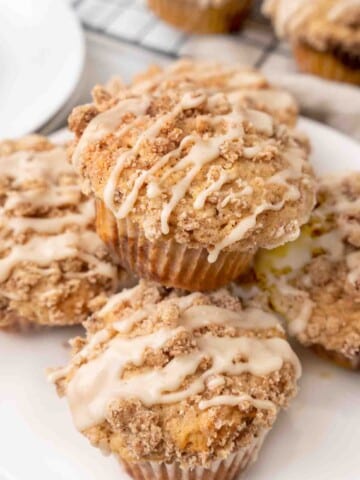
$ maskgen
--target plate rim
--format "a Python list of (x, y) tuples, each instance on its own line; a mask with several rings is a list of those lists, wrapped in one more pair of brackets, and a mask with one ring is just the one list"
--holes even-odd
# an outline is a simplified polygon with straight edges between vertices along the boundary
[[(77, 39), (76, 44), (76, 48), (78, 51), (78, 59), (76, 63), (76, 68), (73, 69), (72, 80), (57, 96), (57, 100), (52, 103), (50, 107), (46, 109), (46, 113), (34, 120), (32, 126), (29, 128), (23, 127), (15, 136), (19, 137), (25, 135), (37, 132), (47, 124), (61, 109), (67, 102), (78, 86), (85, 68), (86, 50), (86, 45), (85, 34), (80, 21), (73, 8), (69, 2), (62, 0), (56, 0), (56, 4), (57, 8), (61, 9), (67, 21), (66, 25), (66, 29), (72, 28), (73, 32)], [(44, 3), (49, 3), (49, 0), (36, 0)], [(5, 134), (4, 137), (10, 137), (11, 135)]]

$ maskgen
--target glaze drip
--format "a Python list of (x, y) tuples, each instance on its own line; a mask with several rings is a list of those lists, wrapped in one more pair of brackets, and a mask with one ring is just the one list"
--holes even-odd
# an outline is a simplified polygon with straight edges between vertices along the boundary
[[(146, 309), (137, 311), (134, 315), (96, 334), (85, 348), (87, 352), (78, 354), (80, 361), (90, 354), (92, 349), (105, 341), (102, 351), (82, 364), (71, 377), (66, 392), (77, 428), (82, 431), (105, 420), (108, 404), (115, 399), (139, 399), (144, 405), (165, 404), (179, 402), (204, 391), (209, 383), (216, 381), (220, 386), (224, 375), (239, 375), (245, 372), (258, 376), (268, 375), (282, 368), (285, 362), (291, 363), (298, 377), (300, 373), (300, 365), (297, 358), (286, 341), (281, 337), (263, 338), (244, 336), (229, 336), (219, 337), (210, 331), (203, 331), (215, 323), (227, 327), (231, 327), (238, 331), (242, 329), (266, 329), (278, 325), (275, 317), (260, 310), (253, 309), (237, 313), (211, 305), (191, 305), (190, 301), (181, 299), (177, 304), (181, 311), (178, 326), (170, 328), (162, 327), (152, 333), (129, 336), (133, 324), (142, 320), (147, 314)], [(127, 366), (142, 367), (144, 363), (146, 352), (164, 349), (168, 343), (187, 332), (194, 332), (195, 348), (186, 354), (182, 354), (169, 360), (165, 366), (135, 371), (130, 375), (123, 376)], [(268, 401), (258, 400), (246, 395), (238, 396), (220, 395), (199, 404), (199, 408), (203, 409), (222, 404), (233, 405), (248, 401), (257, 408), (274, 409), (275, 405)], [(68, 368), (52, 375), (52, 381), (72, 372)], [(199, 369), (205, 358), (211, 359), (211, 363), (204, 371)]]

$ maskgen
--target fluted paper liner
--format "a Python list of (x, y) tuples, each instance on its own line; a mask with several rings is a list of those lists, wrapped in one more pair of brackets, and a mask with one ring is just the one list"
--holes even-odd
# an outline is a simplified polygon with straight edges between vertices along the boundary
[(319, 52), (309, 47), (299, 43), (295, 43), (293, 46), (293, 52), (300, 69), (303, 71), (307, 72), (332, 80), (360, 85), (360, 73), (359, 69), (353, 69), (348, 67), (339, 60), (330, 52)]
[(257, 459), (257, 456), (268, 430), (264, 430), (262, 434), (255, 438), (251, 444), (232, 454), (227, 458), (223, 460), (219, 460), (215, 462), (207, 468), (201, 467), (196, 467), (189, 469), (181, 468), (178, 463), (167, 464), (155, 462), (131, 463), (121, 460), (121, 463), (128, 474), (135, 480), (236, 480), (240, 474), (252, 463)]
[(158, 282), (165, 286), (181, 288), (193, 291), (210, 290), (219, 288), (227, 284), (245, 272), (254, 255), (254, 252), (247, 253), (234, 251), (230, 252), (221, 251), (215, 263), (208, 263), (208, 251), (204, 248), (190, 248), (171, 239), (149, 241), (139, 227), (128, 219), (116, 219), (100, 199), (96, 199), (96, 206), (97, 213), (96, 220), (98, 234), (118, 258), (122, 266), (139, 277)]

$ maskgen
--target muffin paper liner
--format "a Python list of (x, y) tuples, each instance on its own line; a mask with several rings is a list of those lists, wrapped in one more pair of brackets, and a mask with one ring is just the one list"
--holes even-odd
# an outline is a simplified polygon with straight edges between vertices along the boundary
[(190, 469), (181, 468), (178, 463), (169, 464), (154, 462), (147, 462), (136, 464), (131, 463), (121, 460), (121, 463), (130, 477), (136, 480), (234, 480), (238, 478), (238, 475), (257, 459), (257, 456), (268, 430), (264, 430), (260, 436), (254, 439), (250, 445), (232, 454), (226, 459), (216, 461), (207, 468), (198, 466)]
[(193, 291), (210, 290), (222, 287), (245, 272), (254, 255), (254, 252), (221, 252), (217, 260), (213, 263), (207, 262), (208, 252), (205, 248), (190, 248), (171, 239), (149, 241), (138, 226), (127, 219), (118, 220), (106, 207), (102, 201), (97, 199), (96, 204), (97, 216), (96, 221), (98, 234), (118, 258), (122, 266), (139, 277), (158, 282), (166, 286), (181, 288)]
[(199, 33), (223, 33), (237, 30), (248, 11), (252, 0), (227, 0), (220, 4), (215, 6), (201, 6), (201, 2), (197, 3), (193, 1), (181, 0), (148, 0), (148, 5), (159, 17), (177, 27), (188, 32)]
[(310, 73), (332, 80), (360, 85), (360, 71), (357, 69), (352, 69), (346, 66), (331, 53), (325, 52), (319, 52), (305, 45), (298, 43), (294, 43), (292, 46), (294, 55), (299, 67), (302, 71)]

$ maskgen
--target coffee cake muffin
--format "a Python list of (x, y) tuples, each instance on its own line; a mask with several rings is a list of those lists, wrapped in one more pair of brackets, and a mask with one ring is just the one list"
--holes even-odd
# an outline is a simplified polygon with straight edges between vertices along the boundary
[(225, 91), (229, 97), (242, 102), (245, 107), (264, 111), (272, 115), (281, 122), (293, 127), (297, 121), (298, 107), (293, 95), (283, 89), (272, 86), (263, 74), (254, 68), (233, 64), (223, 64), (218, 62), (181, 59), (164, 68), (152, 66), (145, 72), (135, 78), (130, 87), (135, 94), (156, 93), (163, 93), (170, 89), (175, 89), (183, 91), (191, 91), (198, 88), (204, 88), (210, 91)]
[(49, 379), (56, 384), (59, 394), (66, 397), (77, 429), (104, 452), (113, 453), (121, 462), (130, 476), (136, 480), (182, 480), (193, 478), (200, 480), (231, 480), (255, 460), (264, 438), (276, 419), (278, 413), (296, 393), (296, 381), (300, 374), (299, 361), (284, 337), (284, 333), (275, 316), (255, 308), (244, 309), (239, 301), (224, 289), (207, 295), (199, 293), (183, 295), (174, 291), (170, 293), (156, 285), (142, 282), (139, 286), (115, 296), (87, 322), (87, 339), (77, 338), (72, 341), (73, 355), (70, 364), (49, 374)]
[(84, 188), (95, 195), (97, 204), (97, 229), (99, 234), (118, 256), (122, 265), (139, 276), (169, 286), (195, 290), (214, 289), (226, 284), (243, 272), (259, 247), (272, 248), (298, 236), (301, 225), (307, 221), (314, 204), (314, 176), (307, 160), (308, 150), (298, 136), (264, 112), (245, 108), (242, 103), (226, 93), (197, 89), (187, 93), (170, 89), (164, 93), (136, 95), (130, 90), (123, 92), (123, 97), (112, 96), (105, 90), (95, 89), (94, 103), (76, 108), (69, 119), (69, 124), (76, 137), (72, 160), (84, 180)]
[(225, 33), (238, 30), (243, 20), (247, 14), (252, 0), (147, 0), (148, 5), (151, 10), (163, 20), (178, 28), (187, 32), (204, 34), (209, 33)]
[(281, 37), (287, 37), (291, 42), (295, 58), (301, 70), (334, 80), (360, 84), (360, 0), (266, 0), (263, 9), (264, 13), (272, 18), (277, 34)]
[(343, 366), (355, 369), (360, 369), (360, 172), (354, 172), (341, 177), (323, 179), (319, 190), (317, 206), (312, 215), (309, 224), (305, 226), (299, 239), (271, 252), (260, 252), (255, 267), (259, 279), (265, 282), (272, 304), (277, 311), (284, 315), (289, 324), (289, 331), (303, 344)]
[(52, 145), (45, 137), (29, 136), (16, 141), (4, 141), (0, 143), (0, 200), (1, 204), (0, 219), (0, 328), (30, 325), (67, 325), (79, 323), (85, 320), (102, 296), (115, 292), (129, 276), (119, 268), (112, 265), (106, 248), (94, 231), (95, 215), (94, 203), (81, 193), (77, 175), (67, 160), (64, 147)]

